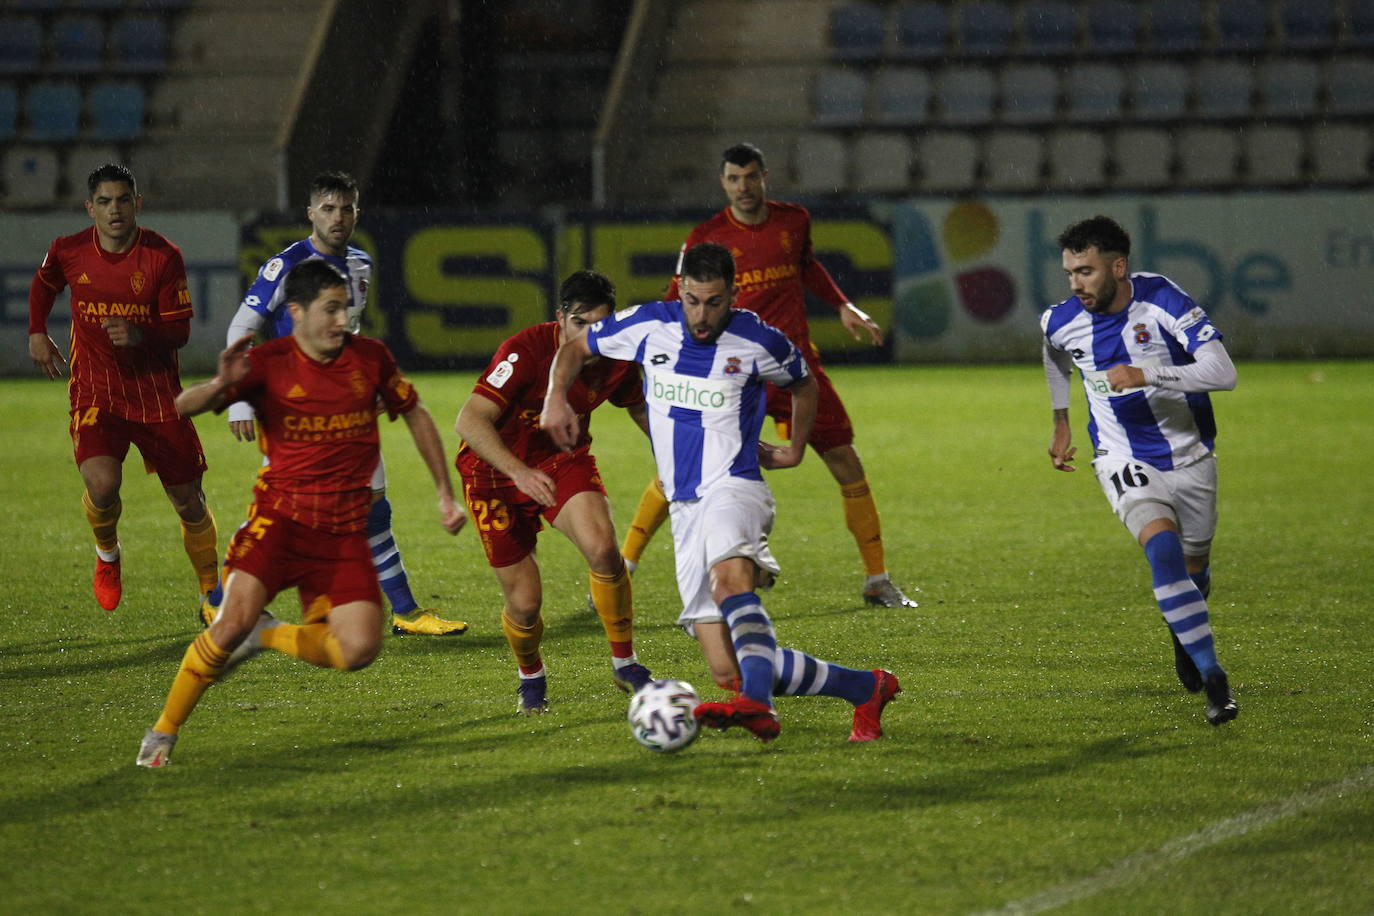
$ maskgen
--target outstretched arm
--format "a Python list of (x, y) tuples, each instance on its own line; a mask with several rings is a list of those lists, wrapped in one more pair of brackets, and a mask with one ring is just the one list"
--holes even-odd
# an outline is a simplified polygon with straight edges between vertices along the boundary
[(463, 509), (456, 503), (441, 438), (432, 417), (423, 404), (417, 402), (415, 406), (403, 415), (416, 446), (432, 477), (437, 494), (442, 526), (451, 534), (458, 534), (468, 519)]
[[(236, 402), (229, 407), (228, 416), (230, 430), (236, 440), (243, 441), (253, 441), (256, 437), (253, 407), (246, 402)], [(247, 305), (241, 305), (231, 320), (228, 331), (228, 340), (234, 341), (245, 335), (254, 336), (259, 332), (267, 319), (264, 315)]]
[(175, 405), (180, 415), (188, 417), (219, 408), (225, 403), (223, 395), (229, 388), (246, 378), (251, 368), (251, 363), (248, 353), (252, 338), (246, 335), (222, 351), (219, 357), (217, 374), (213, 378), (184, 389), (176, 398)]
[(543, 409), (540, 420), (541, 427), (548, 433), (554, 444), (564, 451), (569, 451), (577, 442), (580, 434), (578, 416), (566, 399), (567, 392), (584, 366), (594, 357), (584, 333), (564, 343), (556, 353), (550, 368), (550, 375)]

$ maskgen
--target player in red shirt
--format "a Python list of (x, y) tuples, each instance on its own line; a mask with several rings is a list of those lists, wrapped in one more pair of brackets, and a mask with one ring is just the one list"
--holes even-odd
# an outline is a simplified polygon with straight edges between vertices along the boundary
[[(766, 199), (767, 170), (761, 150), (743, 142), (723, 152), (720, 181), (730, 205), (692, 230), (682, 248), (683, 253), (701, 242), (713, 242), (730, 249), (736, 261), (738, 295), (734, 306), (756, 312), (769, 324), (784, 332), (804, 357), (819, 386), (819, 405), (808, 444), (818, 453), (840, 487), (846, 523), (856, 541), (866, 573), (863, 597), (867, 603), (892, 608), (917, 606), (891, 580), (886, 567), (879, 516), (867, 482), (865, 469), (853, 445), (854, 431), (843, 404), (821, 365), (818, 349), (810, 339), (805, 296), (807, 289), (838, 311), (842, 324), (857, 341), (866, 333), (874, 346), (882, 346), (884, 336), (876, 321), (850, 303), (812, 250), (810, 213), (801, 206)], [(669, 514), (660, 482), (655, 479), (646, 489), (621, 549), (633, 571), (649, 541)], [(789, 438), (791, 399), (788, 392), (768, 386), (768, 409), (782, 438)], [(670, 283), (666, 299), (679, 299), (677, 275)]]
[(109, 163), (89, 173), (86, 209), (95, 226), (54, 240), (32, 282), (29, 299), (29, 356), (50, 380), (61, 377), (63, 357), (47, 332), (47, 321), (59, 293), (70, 286), (72, 322), (69, 356), (70, 429), (76, 462), (84, 484), (83, 505), (96, 542), (97, 559), (93, 587), (97, 601), (108, 612), (118, 607), (122, 593), (118, 526), (123, 462), (131, 444), (137, 446), (149, 473), (156, 472), (181, 521), (184, 546), (199, 579), (202, 596), (216, 585), (217, 531), (200, 484), (206, 461), (193, 423), (177, 414), (173, 401), (181, 390), (177, 350), (188, 341), (192, 308), (181, 250), (164, 237), (136, 224), (143, 203), (130, 170)]
[(637, 661), (632, 642), (632, 603), (629, 573), (617, 547), (607, 499), (590, 447), (589, 414), (604, 400), (625, 408), (647, 434), (647, 422), (639, 373), (635, 364), (612, 360), (600, 360), (583, 370), (567, 395), (581, 422), (582, 434), (570, 451), (561, 451), (539, 425), (552, 360), (560, 345), (610, 313), (616, 304), (612, 281), (597, 271), (583, 270), (572, 274), (560, 286), (556, 320), (535, 325), (509, 338), (499, 348), (458, 415), (457, 431), (463, 440), (456, 459), (469, 512), (504, 595), (503, 628), (520, 669), (518, 712), (538, 714), (547, 710), (547, 678), (540, 650), (542, 585), (535, 555), (536, 538), (545, 520), (570, 539), (587, 559), (592, 602), (611, 644), (615, 683), (631, 693), (650, 681), (650, 672)]
[[(145, 734), (136, 763), (143, 766), (167, 766), (180, 729), (206, 689), (234, 665), (268, 647), (320, 666), (354, 671), (370, 664), (380, 648), (383, 620), (380, 591), (365, 531), (371, 495), (370, 481), (379, 456), (378, 398), (390, 417), (403, 416), (434, 482), (443, 526), (454, 534), (465, 520), (453, 494), (441, 439), (432, 419), (383, 342), (347, 334), (348, 290), (343, 276), (328, 263), (314, 258), (294, 267), (286, 279), (286, 299), (294, 321), (292, 334), (251, 348), (248, 334), (221, 353), (217, 376), (183, 391), (175, 405), (185, 417), (245, 400), (255, 406), (269, 462), (259, 473), (247, 519), (232, 538), (225, 565), (224, 595), (216, 621), (189, 646), (157, 723)], [(284, 624), (264, 609), (277, 593), (295, 585), (303, 608), (301, 625)]]

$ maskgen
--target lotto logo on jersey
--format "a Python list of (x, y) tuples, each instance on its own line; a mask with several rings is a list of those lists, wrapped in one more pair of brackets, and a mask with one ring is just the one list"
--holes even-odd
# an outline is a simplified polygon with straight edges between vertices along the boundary
[(518, 361), (519, 353), (510, 353), (507, 358), (499, 363), (485, 379), (488, 385), (499, 390), (510, 380), (514, 371), (514, 363)]
[(911, 207), (899, 210), (893, 232), (897, 244), (895, 322), (910, 336), (920, 339), (936, 339), (949, 330), (959, 307), (976, 321), (990, 323), (1001, 321), (1014, 309), (1017, 291), (1011, 274), (996, 265), (976, 263), (989, 256), (1000, 238), (1000, 226), (993, 210), (980, 202), (965, 202), (952, 207), (944, 216), (937, 231), (923, 213)]
[(670, 406), (678, 406), (705, 412), (717, 412), (729, 410), (734, 402), (737, 388), (727, 382), (680, 375), (672, 372), (653, 372), (650, 377), (649, 396), (652, 401)]

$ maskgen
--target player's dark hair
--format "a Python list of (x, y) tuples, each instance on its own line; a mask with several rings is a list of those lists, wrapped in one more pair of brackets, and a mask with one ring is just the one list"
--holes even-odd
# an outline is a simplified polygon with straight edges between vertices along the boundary
[(723, 173), (727, 163), (742, 168), (754, 163), (757, 163), (761, 171), (767, 171), (762, 151), (756, 145), (746, 142), (742, 142), (723, 151), (720, 169)]
[(347, 282), (343, 275), (333, 266), (322, 259), (312, 258), (299, 263), (287, 273), (284, 283), (284, 300), (289, 303), (294, 302), (307, 309), (318, 297), (324, 289), (347, 286)]
[(90, 199), (93, 199), (95, 191), (100, 184), (106, 182), (120, 182), (128, 184), (132, 192), (137, 196), (137, 187), (134, 175), (126, 166), (114, 163), (107, 163), (91, 171), (88, 176), (87, 182)]
[(1127, 232), (1115, 221), (1108, 216), (1098, 215), (1071, 225), (1058, 236), (1059, 248), (1078, 254), (1093, 246), (1103, 253), (1109, 252), (1127, 256), (1130, 252), (1130, 238)]
[(734, 285), (736, 270), (735, 261), (729, 249), (714, 243), (706, 242), (695, 245), (684, 254), (681, 267), (681, 276), (691, 278), (694, 282), (707, 283), (720, 279), (725, 280), (727, 287)]
[(339, 171), (326, 171), (316, 175), (312, 181), (309, 194), (311, 200), (330, 194), (357, 196), (357, 182), (352, 176), (345, 172)]
[(593, 269), (583, 269), (570, 274), (561, 284), (558, 293), (558, 311), (576, 314), (605, 305), (614, 311), (616, 307), (616, 293), (614, 283), (605, 274)]

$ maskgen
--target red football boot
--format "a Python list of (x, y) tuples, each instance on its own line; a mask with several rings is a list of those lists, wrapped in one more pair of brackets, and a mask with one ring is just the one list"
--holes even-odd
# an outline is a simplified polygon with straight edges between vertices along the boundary
[(706, 702), (695, 707), (694, 714), (701, 725), (723, 730), (731, 726), (739, 726), (748, 730), (765, 743), (777, 737), (780, 732), (780, 725), (776, 712), (772, 707), (747, 697), (742, 696), (727, 702)]
[(113, 611), (120, 603), (122, 592), (120, 562), (118, 558), (112, 562), (106, 562), (98, 556), (93, 583), (93, 590), (96, 598), (101, 607), (107, 611)]
[(879, 738), (882, 734), (880, 719), (884, 708), (901, 689), (898, 679), (891, 672), (881, 669), (874, 669), (875, 685), (873, 693), (869, 700), (855, 707), (850, 741), (867, 741)]

